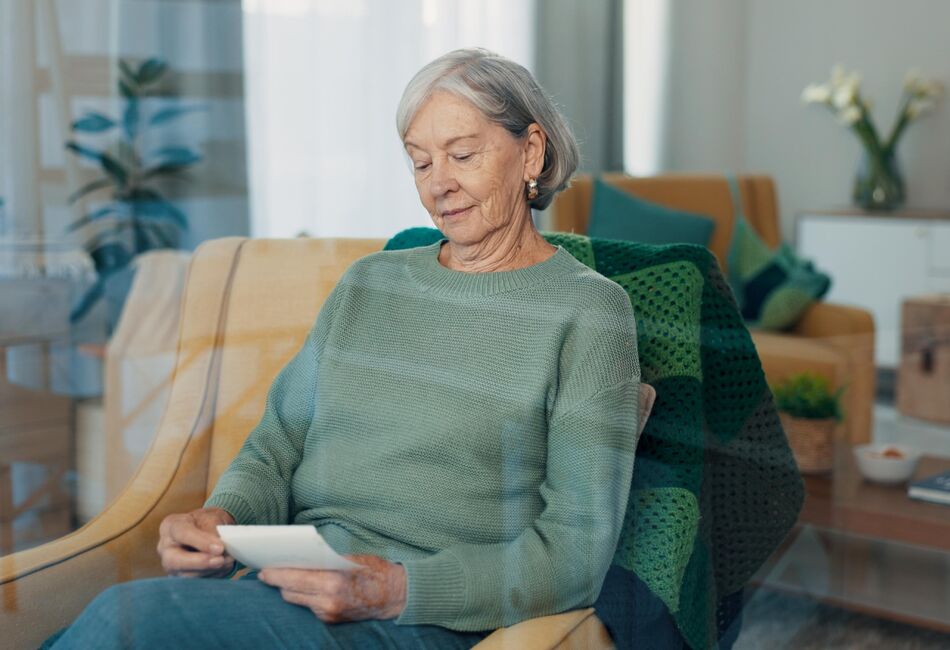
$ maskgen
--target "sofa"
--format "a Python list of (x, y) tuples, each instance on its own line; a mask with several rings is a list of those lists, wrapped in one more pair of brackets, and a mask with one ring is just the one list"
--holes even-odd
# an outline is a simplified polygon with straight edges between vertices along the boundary
[[(796, 325), (787, 332), (751, 331), (769, 384), (774, 384), (793, 374), (809, 370), (826, 377), (835, 388), (844, 387), (843, 400), (844, 419), (836, 435), (854, 445), (870, 441), (875, 390), (874, 331), (873, 317), (868, 311), (857, 307), (818, 302), (810, 306)], [(735, 211), (726, 177), (717, 175), (672, 174), (649, 177), (633, 177), (618, 173), (601, 175), (603, 181), (648, 201), (711, 218), (716, 222), (709, 245), (725, 274), (730, 241), (733, 233)], [(737, 178), (744, 212), (749, 223), (770, 247), (777, 247), (781, 240), (776, 187), (772, 177), (761, 175), (744, 175)], [(547, 215), (546, 230), (587, 233), (594, 184), (592, 176), (580, 176), (555, 199)]]

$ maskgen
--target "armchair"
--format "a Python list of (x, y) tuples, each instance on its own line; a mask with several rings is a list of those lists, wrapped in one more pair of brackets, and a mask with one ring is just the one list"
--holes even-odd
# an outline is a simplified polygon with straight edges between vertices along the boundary
[[(270, 383), (303, 341), (323, 301), (351, 261), (383, 248), (383, 240), (330, 239), (254, 240), (227, 238), (205, 243), (193, 257), (185, 285), (174, 375), (166, 409), (153, 444), (129, 485), (103, 513), (74, 533), (44, 546), (0, 558), (0, 626), (9, 647), (36, 647), (53, 632), (66, 625), (102, 590), (118, 582), (163, 574), (155, 548), (160, 521), (169, 514), (199, 508), (259, 418)], [(709, 640), (707, 622), (716, 605), (703, 594), (732, 594), (780, 540), (796, 517), (802, 490), (767, 391), (762, 392), (761, 371), (744, 330), (712, 328), (713, 336), (699, 341), (698, 321), (690, 320), (685, 329), (666, 316), (668, 303), (656, 299), (676, 287), (653, 287), (655, 275), (650, 268), (625, 275), (639, 289), (657, 317), (642, 335), (659, 357), (667, 353), (669, 343), (688, 346), (689, 368), (713, 363), (718, 371), (742, 369), (749, 391), (710, 382), (696, 384), (675, 370), (684, 362), (676, 353), (667, 367), (644, 369), (644, 380), (663, 382), (666, 393), (657, 388), (657, 404), (664, 416), (652, 418), (639, 448), (633, 488), (640, 488), (637, 504), (652, 516), (663, 517), (663, 502), (696, 510), (692, 535), (664, 541), (665, 527), (634, 519), (625, 522), (625, 539), (633, 545), (617, 550), (623, 560), (648, 547), (654, 569), (669, 559), (702, 563), (701, 581), (679, 591), (665, 576), (649, 575), (652, 584), (675, 588), (664, 597), (694, 622), (693, 637)], [(611, 648), (611, 638), (591, 607), (527, 621), (493, 632), (479, 648)], [(753, 461), (758, 483), (740, 482), (734, 489), (708, 494), (704, 486), (720, 484), (748, 469), (746, 461), (731, 443), (736, 439), (744, 449), (750, 440), (768, 450)], [(757, 500), (747, 525), (738, 529), (724, 512), (737, 497)], [(672, 486), (671, 464), (687, 467), (687, 481), (702, 498), (697, 502), (690, 490)], [(688, 265), (676, 263), (677, 250), (665, 253), (679, 280), (689, 277)], [(726, 365), (729, 349), (743, 348), (743, 364)], [(703, 265), (709, 267), (708, 253), (692, 246)], [(583, 245), (568, 235), (558, 240), (567, 247)], [(714, 442), (707, 449), (700, 443), (711, 428)], [(699, 284), (687, 279), (697, 306)], [(715, 309), (735, 311), (719, 300)], [(722, 343), (723, 333), (741, 337)], [(713, 412), (705, 413), (702, 404), (713, 404)], [(651, 390), (642, 409), (653, 403)], [(650, 265), (657, 252), (647, 251)]]
[[(271, 381), (303, 341), (321, 305), (349, 263), (383, 247), (385, 240), (329, 239), (274, 241), (226, 238), (203, 245), (193, 259), (186, 282), (175, 371), (167, 406), (152, 446), (130, 484), (105, 511), (76, 532), (46, 545), (0, 558), (0, 623), (6, 648), (34, 648), (55, 631), (69, 624), (99, 592), (120, 581), (163, 575), (155, 547), (160, 522), (167, 515), (200, 507), (258, 419)], [(492, 634), (480, 644), (483, 648), (524, 647), (553, 648), (608, 648), (612, 645), (607, 631), (589, 608), (529, 621)], [(652, 400), (649, 390), (644, 406), (648, 414)]]

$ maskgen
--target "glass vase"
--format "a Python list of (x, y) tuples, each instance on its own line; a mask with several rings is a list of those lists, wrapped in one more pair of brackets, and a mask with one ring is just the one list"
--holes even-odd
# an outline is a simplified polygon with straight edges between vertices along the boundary
[(853, 201), (863, 209), (874, 211), (889, 211), (901, 207), (905, 200), (905, 183), (894, 151), (877, 154), (864, 149), (858, 167), (854, 183), (853, 194)]

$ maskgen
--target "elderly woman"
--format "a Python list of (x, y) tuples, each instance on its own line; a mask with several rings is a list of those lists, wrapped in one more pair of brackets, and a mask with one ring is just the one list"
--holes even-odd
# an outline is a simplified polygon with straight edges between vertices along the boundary
[(644, 602), (626, 572), (603, 589), (623, 521), (635, 455), (640, 377), (634, 318), (625, 290), (544, 240), (533, 225), (531, 209), (544, 209), (567, 184), (577, 164), (578, 150), (565, 121), (525, 68), (484, 50), (459, 50), (428, 63), (409, 83), (398, 107), (397, 123), (421, 202), (445, 238), (431, 246), (372, 254), (352, 263), (327, 300), (301, 350), (275, 379), (261, 419), (201, 510), (170, 516), (162, 523), (158, 552), (171, 576), (223, 577), (233, 569), (215, 529), (218, 524), (310, 524), (337, 550), (363, 566), (353, 571), (266, 569), (243, 580), (154, 579), (117, 585), (100, 596), (59, 641), (62, 646), (87, 647), (471, 647), (498, 626), (594, 604), (619, 644), (625, 617)]

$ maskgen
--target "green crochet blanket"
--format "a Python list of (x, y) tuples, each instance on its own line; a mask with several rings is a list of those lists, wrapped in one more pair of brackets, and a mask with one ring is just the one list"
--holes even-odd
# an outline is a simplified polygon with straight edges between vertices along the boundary
[[(715, 257), (704, 247), (683, 244), (659, 246), (545, 231), (546, 241), (564, 247), (583, 263), (626, 288), (636, 317), (642, 380), (656, 388), (657, 397), (638, 446), (628, 508), (614, 563), (635, 572), (666, 605), (691, 648), (715, 648), (719, 631), (733, 614), (728, 610), (740, 590), (784, 538), (796, 520), (803, 498), (803, 485), (783, 430), (754, 345)], [(384, 248), (401, 249), (432, 244), (444, 236), (435, 228), (412, 228), (395, 235)]]

